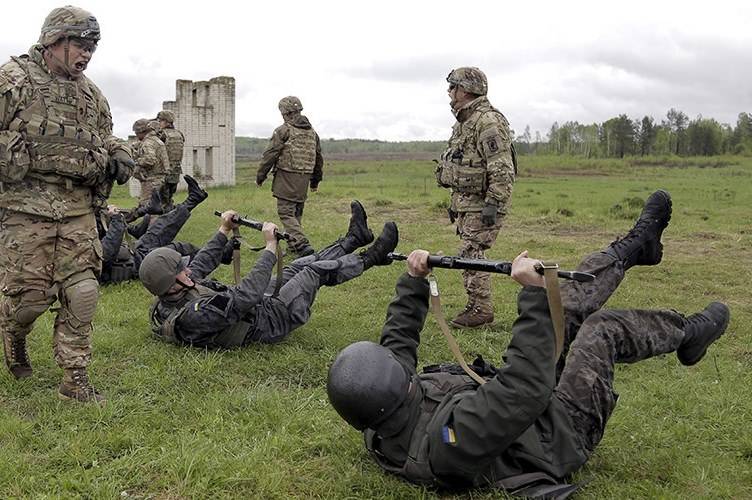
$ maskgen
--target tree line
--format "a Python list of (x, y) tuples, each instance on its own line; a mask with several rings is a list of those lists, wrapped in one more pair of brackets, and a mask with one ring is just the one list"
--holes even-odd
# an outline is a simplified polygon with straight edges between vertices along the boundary
[(538, 131), (533, 138), (528, 125), (522, 134), (515, 137), (516, 150), (522, 154), (543, 154), (580, 155), (588, 157), (622, 157), (630, 155), (654, 155), (709, 156), (727, 154), (752, 155), (752, 114), (744, 112), (739, 114), (735, 126), (720, 123), (714, 119), (699, 116), (692, 120), (683, 112), (672, 108), (659, 123), (653, 117), (645, 116), (641, 119), (632, 120), (625, 113), (604, 122), (587, 125), (572, 120), (561, 124), (554, 122), (544, 141)]

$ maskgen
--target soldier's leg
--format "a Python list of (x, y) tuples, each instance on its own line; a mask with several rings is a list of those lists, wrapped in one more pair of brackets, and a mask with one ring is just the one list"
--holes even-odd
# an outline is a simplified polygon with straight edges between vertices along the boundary
[(673, 352), (680, 346), (685, 336), (683, 315), (673, 311), (649, 311), (645, 310), (611, 311), (600, 310), (586, 319), (572, 344), (562, 376), (555, 390), (555, 396), (563, 402), (572, 418), (574, 427), (586, 449), (591, 453), (603, 436), (606, 424), (616, 404), (617, 396), (613, 389), (614, 363), (632, 363), (658, 355)]
[(150, 225), (150, 220), (151, 216), (149, 214), (145, 214), (138, 223), (130, 224), (126, 227), (129, 234), (133, 237), (137, 239), (144, 235), (148, 229)]
[[(463, 283), (468, 296), (468, 301), (465, 311), (451, 321), (454, 325), (460, 327), (474, 327), (493, 322), (493, 306), (491, 296), (490, 273), (465, 270), (463, 274)], [(485, 253), (494, 243), (503, 223), (503, 217), (499, 216), (495, 224), (491, 226), (486, 226), (481, 222), (479, 213), (468, 213), (459, 213), (457, 224), (457, 231), (461, 240), (459, 255), (465, 258), (482, 259), (486, 257)]]
[(189, 218), (191, 213), (184, 205), (179, 205), (166, 214), (160, 217), (152, 224), (148, 228), (145, 234), (140, 237), (137, 241), (134, 248), (134, 259), (138, 269), (142, 260), (151, 250), (164, 246), (172, 242)]
[(297, 202), (295, 206), (295, 217), (298, 221), (300, 223), (302, 222), (302, 218), (304, 209), (305, 202)]
[(200, 247), (188, 242), (183, 242), (179, 241), (177, 242), (173, 242), (167, 245), (164, 245), (168, 248), (171, 248), (178, 252), (182, 256), (187, 256), (193, 258), (197, 254), (200, 249)]
[(7, 368), (17, 378), (27, 377), (31, 375), (32, 369), (26, 350), (26, 337), (32, 329), (34, 322), (55, 300), (56, 290), (52, 284), (51, 266), (57, 231), (55, 223), (34, 216), (12, 212), (2, 212), (0, 216), (0, 281), (3, 287), (3, 296), (0, 300), (0, 333), (2, 331), (5, 362)]
[(277, 207), (279, 219), (283, 225), (284, 229), (290, 236), (289, 245), (293, 252), (297, 252), (309, 244), (308, 240), (302, 231), (300, 223), (296, 216), (296, 203), (290, 201), (277, 198)]

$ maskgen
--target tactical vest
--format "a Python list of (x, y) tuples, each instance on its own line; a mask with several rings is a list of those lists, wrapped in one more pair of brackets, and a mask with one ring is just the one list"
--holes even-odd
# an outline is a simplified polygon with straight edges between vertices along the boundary
[(309, 174), (313, 173), (316, 159), (316, 135), (312, 128), (298, 128), (290, 125), (287, 128), (289, 134), (288, 139), (285, 143), (280, 156), (276, 164), (276, 168), (286, 171), (303, 174)]
[(124, 242), (120, 247), (114, 261), (103, 267), (102, 279), (100, 280), (104, 283), (118, 283), (138, 278), (138, 273), (135, 267), (135, 263), (132, 252)]
[[(399, 467), (389, 461), (378, 449), (379, 436), (373, 430), (367, 429), (364, 434), (366, 448), (382, 468), (403, 478), (412, 483), (425, 486), (449, 489), (456, 489), (459, 485), (454, 482), (436, 476), (431, 469), (429, 461), (429, 436), (442, 431), (441, 427), (447, 413), (468, 393), (474, 393), (479, 386), (473, 379), (463, 374), (460, 365), (435, 365), (424, 369), (434, 369), (438, 371), (420, 373), (419, 378), (424, 392), (419, 419), (413, 429), (408, 447), (408, 457), (403, 466)], [(463, 486), (498, 488), (507, 492), (527, 498), (541, 498), (564, 499), (578, 489), (580, 486), (566, 484), (543, 472), (533, 472), (509, 476), (491, 483), (480, 482), (476, 479), (472, 484)], [(484, 378), (489, 379), (488, 372), (479, 372)], [(495, 367), (485, 364), (488, 369), (495, 371)]]
[[(188, 303), (198, 300), (196, 307), (200, 308), (203, 304), (210, 303), (211, 299), (228, 289), (225, 285), (214, 280), (202, 280), (202, 284), (196, 283), (194, 288), (189, 290), (179, 301), (173, 302), (162, 301), (159, 297), (155, 298), (152, 304), (150, 312), (151, 324), (153, 336), (158, 339), (173, 344), (184, 344), (175, 334), (175, 324)], [(242, 320), (217, 334), (212, 340), (213, 346), (229, 349), (243, 345), (249, 333), (253, 331), (254, 323)]]
[(139, 168), (141, 177), (145, 179), (156, 177), (164, 177), (167, 173), (170, 166), (169, 161), (164, 144), (155, 131), (150, 131), (138, 144), (135, 161), (137, 166), (140, 167), (139, 161), (143, 161), (143, 158), (150, 152), (154, 154), (156, 163), (152, 165), (146, 165), (142, 168)]
[(165, 144), (170, 165), (170, 173), (175, 173), (180, 174), (185, 142), (184, 134), (175, 128), (166, 128), (161, 130), (160, 138), (162, 139)]
[(25, 72), (32, 91), (32, 101), (26, 108), (19, 111), (9, 125), (9, 131), (24, 132), (30, 160), (27, 176), (39, 178), (45, 182), (55, 184), (94, 186), (101, 180), (106, 170), (108, 155), (98, 131), (99, 127), (100, 111), (97, 96), (85, 77), (75, 81), (64, 80), (53, 77), (40, 66), (29, 61), (27, 55), (19, 58), (12, 58)]

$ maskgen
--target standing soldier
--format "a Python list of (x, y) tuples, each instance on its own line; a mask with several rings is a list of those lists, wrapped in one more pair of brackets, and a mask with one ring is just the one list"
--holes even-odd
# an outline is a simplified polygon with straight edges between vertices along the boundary
[(273, 132), (270, 144), (264, 152), (257, 174), (256, 186), (261, 186), (271, 170), (274, 176), (272, 187), (273, 196), (277, 198), (278, 217), (291, 237), (289, 242), (290, 248), (300, 256), (311, 255), (314, 251), (301, 229), (301, 221), (309, 184), (312, 192), (316, 192), (323, 175), (323, 161), (318, 134), (313, 129), (307, 117), (301, 114), (303, 108), (300, 100), (293, 96), (287, 96), (279, 101), (279, 109), (285, 122)]
[[(454, 126), (448, 146), (441, 158), (436, 174), (439, 186), (451, 189), (450, 221), (456, 222), (456, 230), (461, 240), (459, 255), (468, 258), (485, 258), (485, 251), (493, 245), (509, 207), (516, 170), (516, 159), (507, 121), (503, 114), (493, 107), (486, 96), (488, 87), (486, 76), (480, 69), (473, 67), (462, 67), (452, 71), (447, 78), (451, 109), (457, 120)], [(492, 323), (494, 318), (489, 273), (465, 270), (463, 274), (463, 282), (469, 299), (464, 310), (451, 321), (453, 325), (460, 328), (470, 328)]]
[(169, 169), (165, 181), (161, 195), (167, 210), (173, 209), (173, 199), (182, 171), (181, 165), (185, 140), (184, 134), (179, 130), (174, 127), (175, 116), (171, 111), (163, 110), (156, 115), (159, 122), (160, 130), (159, 134), (160, 138), (165, 144), (169, 161)]
[(26, 55), (14, 58), (0, 67), (0, 272), (3, 296), (0, 302), (0, 321), (6, 366), (15, 378), (30, 377), (32, 369), (26, 350), (26, 337), (32, 329), (35, 320), (58, 299), (59, 305), (54, 324), (53, 348), (55, 360), (65, 373), (58, 392), (62, 398), (80, 401), (102, 401), (102, 397), (88, 381), (87, 368), (90, 361), (92, 324), (98, 297), (97, 275), (100, 271), (102, 250), (96, 230), (94, 209), (103, 205), (115, 179), (120, 185), (128, 180), (133, 166), (129, 147), (112, 135), (112, 121), (108, 103), (102, 93), (84, 74), (100, 39), (99, 24), (94, 16), (79, 8), (68, 6), (52, 10), (43, 23), (39, 40)]
[[(140, 182), (141, 188), (139, 206), (144, 206), (149, 203), (153, 191), (161, 192), (169, 166), (168, 152), (163, 141), (158, 137), (157, 132), (158, 127), (157, 122), (139, 118), (133, 125), (133, 130), (136, 134), (139, 144), (135, 154), (136, 169), (134, 175)], [(162, 208), (165, 209), (165, 200), (162, 198)]]

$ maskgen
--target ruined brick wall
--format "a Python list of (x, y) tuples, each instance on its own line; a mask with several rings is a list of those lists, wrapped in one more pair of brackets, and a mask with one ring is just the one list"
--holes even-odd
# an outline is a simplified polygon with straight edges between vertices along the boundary
[[(233, 77), (221, 76), (205, 81), (176, 80), (176, 100), (163, 102), (163, 109), (172, 111), (175, 115), (175, 127), (183, 132), (186, 139), (182, 163), (182, 172), (199, 178), (203, 186), (235, 185), (235, 81)], [(131, 195), (137, 196), (139, 191), (138, 181), (131, 181), (130, 188)], [(181, 179), (181, 187), (186, 187)]]

